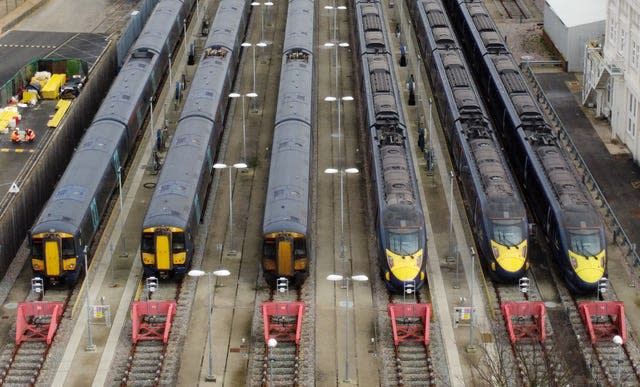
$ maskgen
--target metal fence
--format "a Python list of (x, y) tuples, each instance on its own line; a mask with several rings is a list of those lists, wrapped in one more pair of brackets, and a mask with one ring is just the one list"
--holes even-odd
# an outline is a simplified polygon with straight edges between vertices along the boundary
[(626, 255), (627, 261), (635, 266), (640, 265), (640, 257), (637, 252), (635, 243), (632, 243), (624, 229), (618, 220), (597, 183), (575, 145), (557, 113), (548, 100), (543, 90), (532, 69), (532, 65), (558, 65), (557, 62), (549, 61), (544, 62), (522, 62), (520, 66), (525, 76), (533, 87), (533, 92), (539, 103), (557, 131), (558, 136), (581, 173), (582, 180), (594, 197), (611, 230), (612, 230), (614, 243), (621, 248)]

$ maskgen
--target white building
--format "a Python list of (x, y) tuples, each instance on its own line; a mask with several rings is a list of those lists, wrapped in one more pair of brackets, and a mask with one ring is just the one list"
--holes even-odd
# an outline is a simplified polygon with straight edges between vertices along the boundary
[(567, 63), (567, 70), (571, 72), (583, 72), (584, 58), (584, 45), (590, 40), (600, 38), (605, 32), (606, 0), (546, 0), (544, 8), (544, 32), (557, 49)]
[(597, 115), (605, 117), (611, 122), (611, 137), (623, 143), (628, 148), (637, 163), (640, 158), (640, 142), (638, 138), (639, 121), (638, 106), (640, 98), (640, 0), (608, 0), (605, 42), (595, 41), (587, 43), (584, 73), (583, 103), (595, 106)]

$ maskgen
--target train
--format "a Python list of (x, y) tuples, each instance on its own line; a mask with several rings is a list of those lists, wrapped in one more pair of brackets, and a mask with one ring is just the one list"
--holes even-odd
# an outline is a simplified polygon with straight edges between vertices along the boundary
[(130, 50), (127, 58), (90, 125), (87, 129), (67, 167), (28, 235), (33, 276), (42, 278), (48, 284), (66, 283), (71, 284), (77, 282), (85, 261), (88, 247), (95, 237), (112, 195), (122, 176), (123, 167), (132, 151), (150, 105), (150, 101), (156, 93), (168, 65), (168, 56), (174, 49), (181, 38), (184, 21), (191, 13), (195, 0), (163, 0), (158, 3), (139, 37)]
[(239, 63), (241, 44), (244, 40), (249, 12), (249, 3), (241, 0), (221, 0), (208, 36), (188, 94), (143, 221), (140, 246), (141, 260), (145, 277), (181, 279), (187, 273), (193, 257), (196, 238), (204, 215), (220, 141), (222, 137), (229, 98)]
[(262, 229), (263, 237), (263, 249), (262, 266), (264, 279), (272, 288), (276, 287), (278, 279), (286, 278), (289, 286), (300, 287), (309, 275), (309, 249), (310, 245), (309, 218), (310, 188), (309, 181), (312, 152), (312, 130), (314, 77), (313, 73), (314, 49), (315, 4), (313, 0), (290, 0), (285, 33), (279, 90), (278, 96), (269, 174)]
[(357, 55), (360, 61), (361, 93), (365, 107), (365, 119), (367, 138), (370, 148), (371, 166), (370, 171), (375, 197), (375, 222), (379, 251), (377, 259), (382, 279), (389, 291), (399, 293), (419, 289), (426, 283), (427, 235), (408, 134), (399, 91), (381, 1), (356, 0), (354, 13), (357, 42)]
[(461, 42), (494, 121), (494, 125), (500, 133), (506, 154), (527, 198), (527, 203), (537, 222), (537, 228), (545, 233), (554, 258), (570, 291), (574, 293), (595, 293), (601, 278), (607, 275), (607, 243), (602, 218), (562, 145), (545, 118), (535, 99), (530, 92), (516, 62), (483, 3), (457, 0), (445, 0), (452, 23), (459, 36), (464, 36)]
[(526, 208), (515, 179), (510, 170), (485, 107), (480, 97), (468, 65), (440, 0), (420, 0), (411, 2), (410, 11), (424, 65), (432, 86), (435, 101), (438, 106), (439, 115), (458, 174), (467, 211), (480, 257), (491, 277), (498, 281), (515, 281), (524, 276), (529, 266), (527, 259), (528, 237), (529, 228)]

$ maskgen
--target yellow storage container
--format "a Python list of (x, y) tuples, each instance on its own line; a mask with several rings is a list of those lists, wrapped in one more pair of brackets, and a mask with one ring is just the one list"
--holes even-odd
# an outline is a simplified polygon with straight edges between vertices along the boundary
[(71, 105), (71, 100), (60, 99), (56, 105), (56, 112), (53, 116), (48, 122), (47, 125), (49, 128), (53, 128), (57, 127)]
[(51, 76), (51, 77), (44, 87), (42, 88), (41, 92), (42, 98), (47, 99), (57, 99), (59, 95), (59, 91), (61, 87), (66, 81), (66, 74), (55, 74)]
[(36, 91), (34, 90), (28, 90), (23, 92), (22, 98), (21, 102), (26, 104), (30, 103), (31, 100), (35, 98), (36, 100), (38, 99), (38, 95)]
[(19, 117), (19, 113), (15, 110), (12, 108), (6, 108), (4, 109), (0, 109), (0, 132), (3, 133), (7, 133), (9, 129), (10, 123), (11, 120), (17, 117)]

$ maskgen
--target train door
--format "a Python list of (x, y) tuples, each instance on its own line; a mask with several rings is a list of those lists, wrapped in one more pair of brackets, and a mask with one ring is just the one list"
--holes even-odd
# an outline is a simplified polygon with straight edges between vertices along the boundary
[(48, 276), (55, 277), (61, 275), (61, 266), (62, 264), (60, 246), (60, 239), (54, 237), (45, 239), (44, 244), (45, 266), (45, 272)]
[(165, 230), (157, 230), (155, 237), (156, 260), (157, 270), (171, 270), (171, 233)]
[(293, 250), (293, 239), (289, 237), (284, 237), (280, 239), (279, 238), (276, 249), (277, 259), (277, 266), (279, 275), (284, 276), (292, 276), (294, 273)]

